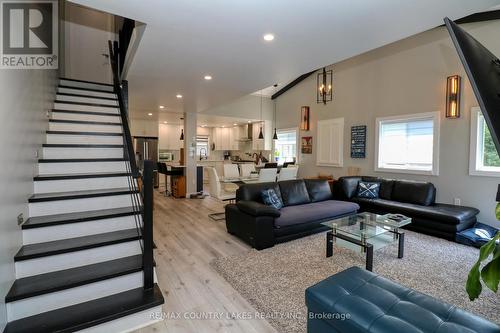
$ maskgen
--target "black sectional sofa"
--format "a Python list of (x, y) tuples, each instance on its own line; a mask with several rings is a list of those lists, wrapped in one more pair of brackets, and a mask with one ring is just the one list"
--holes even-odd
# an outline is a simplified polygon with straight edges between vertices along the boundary
[[(331, 188), (326, 180), (306, 180), (300, 179), (278, 182), (242, 185), (236, 192), (236, 204), (228, 204), (225, 208), (227, 230), (245, 241), (253, 247), (259, 250), (271, 247), (277, 243), (297, 238), (317, 232), (328, 230), (320, 223), (334, 218), (354, 214), (360, 209), (357, 203), (346, 201), (333, 200)], [(284, 207), (279, 210), (263, 204), (261, 197), (261, 190), (273, 188), (282, 200)]]
[[(404, 228), (454, 241), (456, 233), (473, 226), (476, 222), (476, 215), (480, 212), (476, 208), (444, 204), (435, 202), (436, 194), (436, 189), (432, 183), (401, 180), (386, 179), (378, 177), (363, 176), (340, 177), (333, 185), (333, 197), (338, 200), (345, 200), (359, 204), (361, 211), (365, 211), (382, 214), (391, 213), (400, 213), (412, 218), (412, 223)], [(356, 197), (359, 181), (380, 183), (379, 199), (368, 199)]]

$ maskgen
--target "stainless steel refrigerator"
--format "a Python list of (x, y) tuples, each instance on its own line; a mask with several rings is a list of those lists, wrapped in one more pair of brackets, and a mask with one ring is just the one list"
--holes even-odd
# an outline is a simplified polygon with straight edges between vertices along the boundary
[(138, 168), (142, 171), (144, 166), (144, 160), (152, 160), (154, 167), (154, 186), (157, 187), (159, 186), (159, 180), (157, 167), (158, 157), (158, 137), (133, 136), (135, 156)]

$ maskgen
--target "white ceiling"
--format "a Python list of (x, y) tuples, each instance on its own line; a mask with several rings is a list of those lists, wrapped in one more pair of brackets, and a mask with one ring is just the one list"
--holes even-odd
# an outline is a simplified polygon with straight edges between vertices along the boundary
[[(122, 0), (71, 0), (76, 3), (146, 23), (146, 30), (128, 75), (132, 117), (140, 117), (148, 112), (159, 112), (158, 105), (165, 105), (169, 111), (182, 112), (199, 112), (270, 86), (275, 83), (285, 84), (302, 74), (435, 27), (441, 25), (445, 16), (456, 19), (500, 4), (500, 0), (376, 0), (211, 0), (195, 0), (191, 1), (167, 0), (128, 1)], [(265, 42), (262, 37), (265, 33), (275, 33), (275, 41)], [(214, 78), (209, 82), (202, 79), (206, 73)], [(176, 93), (184, 95), (182, 101), (175, 97)]]
[[(221, 116), (210, 114), (200, 113), (197, 117), (197, 125), (205, 127), (232, 127), (236, 125), (243, 125), (249, 122), (255, 122), (260, 121), (257, 119)], [(182, 116), (183, 118), (183, 113), (173, 112), (162, 112), (158, 115), (158, 119), (155, 115), (141, 118), (146, 119), (151, 119), (155, 120), (157, 119), (160, 124), (166, 123), (176, 125), (182, 125), (183, 123)]]

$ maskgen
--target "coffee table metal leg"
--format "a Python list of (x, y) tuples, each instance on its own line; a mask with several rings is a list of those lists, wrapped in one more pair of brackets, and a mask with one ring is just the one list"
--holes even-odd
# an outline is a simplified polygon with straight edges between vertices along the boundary
[(398, 253), (398, 257), (399, 259), (403, 258), (404, 252), (404, 233), (399, 233)]
[(326, 257), (330, 257), (333, 256), (333, 240), (334, 236), (332, 231), (328, 231), (326, 235), (327, 236), (326, 245)]
[(368, 243), (366, 245), (366, 270), (371, 271), (373, 270), (373, 245)]

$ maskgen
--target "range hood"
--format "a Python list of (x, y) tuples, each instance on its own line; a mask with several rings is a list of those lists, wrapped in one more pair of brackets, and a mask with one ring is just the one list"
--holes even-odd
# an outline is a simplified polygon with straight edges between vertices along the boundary
[(238, 141), (241, 142), (247, 142), (252, 141), (253, 133), (253, 124), (247, 124), (242, 126), (243, 128), (243, 134)]

